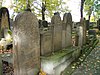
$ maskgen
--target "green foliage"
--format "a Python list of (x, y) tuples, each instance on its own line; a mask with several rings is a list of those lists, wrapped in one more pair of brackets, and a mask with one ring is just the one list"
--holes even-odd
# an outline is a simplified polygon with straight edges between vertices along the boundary
[(100, 0), (95, 0), (94, 7), (95, 7), (94, 11), (96, 12), (98, 18), (100, 18)]
[(87, 15), (91, 15), (93, 11), (93, 13), (96, 13), (95, 17), (96, 16), (98, 16), (99, 19), (100, 15), (100, 4), (99, 0), (85, 0), (85, 8), (84, 9), (87, 14)]
[(47, 17), (51, 17), (53, 14), (53, 13), (58, 11), (61, 12), (67, 12), (68, 11), (68, 7), (63, 8), (62, 5), (65, 5), (65, 2), (62, 0), (14, 0), (14, 8), (13, 8), (16, 13), (17, 11), (17, 13), (22, 11), (26, 9), (27, 7), (27, 1), (29, 1), (30, 7), (33, 13), (34, 12), (37, 16), (41, 17), (42, 16), (41, 12), (42, 8), (42, 2), (45, 3), (46, 9), (45, 13)]

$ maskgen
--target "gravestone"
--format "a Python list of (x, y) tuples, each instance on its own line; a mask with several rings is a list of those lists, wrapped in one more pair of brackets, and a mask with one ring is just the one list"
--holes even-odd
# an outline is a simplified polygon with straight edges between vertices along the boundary
[(79, 31), (79, 26), (76, 26), (75, 31), (75, 46), (78, 46), (79, 40), (79, 33), (78, 35)]
[(0, 10), (0, 38), (5, 38), (7, 36), (4, 34), (7, 34), (9, 29), (10, 29), (10, 23), (9, 12), (7, 8), (6, 7), (2, 7)]
[(66, 38), (66, 20), (67, 22), (66, 17), (67, 13), (65, 13), (63, 17), (62, 26), (62, 48), (66, 48), (66, 40), (65, 42)]
[(40, 67), (40, 37), (38, 21), (35, 15), (32, 13), (28, 11), (24, 11), (26, 12), (21, 13), (18, 15), (17, 16), (15, 19), (14, 25), (13, 36), (13, 42), (14, 58), (14, 75), (37, 75), (38, 72)]
[(41, 55), (47, 55), (52, 53), (52, 40), (53, 42), (52, 35), (52, 29), (50, 29), (46, 31), (41, 31), (40, 39), (41, 43), (40, 41), (41, 51)]
[(63, 30), (62, 41), (62, 45), (63, 47), (67, 47), (72, 46), (72, 18), (71, 13), (65, 13), (63, 17)]
[(83, 46), (83, 27), (82, 26), (78, 26), (78, 32), (77, 30), (78, 38), (78, 46), (81, 47)]
[[(6, 38), (6, 37), (8, 33), (9, 28), (10, 30), (10, 25), (9, 12), (7, 8), (6, 7), (2, 7), (1, 9), (0, 7), (0, 41), (2, 38)], [(1, 73), (3, 73), (2, 60), (2, 54), (0, 52), (0, 75), (4, 75)]]
[(62, 27), (61, 18), (59, 14), (58, 13), (54, 13), (54, 15), (51, 20), (51, 23), (53, 27), (54, 25), (53, 32), (53, 50), (56, 51), (62, 49)]
[(86, 44), (86, 30), (87, 32), (86, 26), (86, 22), (84, 18), (83, 17), (80, 21), (80, 23), (83, 29), (83, 44)]

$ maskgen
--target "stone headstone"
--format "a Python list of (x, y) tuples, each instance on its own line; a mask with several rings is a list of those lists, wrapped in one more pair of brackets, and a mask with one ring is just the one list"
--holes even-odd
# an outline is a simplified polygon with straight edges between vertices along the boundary
[(4, 38), (7, 37), (3, 34), (7, 34), (7, 33), (10, 28), (10, 23), (9, 12), (7, 8), (6, 7), (2, 7), (0, 10), (0, 38)]
[(72, 46), (72, 18), (71, 13), (65, 13), (63, 17), (63, 30), (62, 41), (62, 45), (63, 47), (67, 47)]
[(79, 26), (76, 26), (75, 31), (75, 46), (78, 46), (79, 40)]
[(15, 42), (13, 42), (14, 58), (14, 75), (37, 75), (38, 72), (40, 67), (40, 37), (38, 21), (35, 15), (32, 13), (28, 11), (24, 11), (26, 12), (21, 13), (18, 15), (17, 16), (15, 19), (14, 25), (13, 36), (13, 41)]
[(80, 23), (83, 29), (83, 39), (82, 37), (83, 41), (83, 44), (86, 44), (86, 33), (87, 31), (86, 26), (86, 22), (84, 18), (83, 17), (80, 21)]
[(41, 36), (40, 37), (41, 43), (40, 41), (41, 49), (41, 55), (48, 55), (52, 53), (52, 40), (53, 42), (52, 35), (52, 30), (49, 30), (45, 31), (41, 31)]
[(54, 51), (56, 51), (62, 49), (62, 28), (61, 17), (57, 14), (56, 14), (52, 17), (51, 22), (52, 26), (54, 26), (53, 33), (53, 47)]
[(83, 46), (83, 27), (82, 26), (78, 26), (78, 32), (77, 30), (78, 38), (78, 46), (81, 47)]

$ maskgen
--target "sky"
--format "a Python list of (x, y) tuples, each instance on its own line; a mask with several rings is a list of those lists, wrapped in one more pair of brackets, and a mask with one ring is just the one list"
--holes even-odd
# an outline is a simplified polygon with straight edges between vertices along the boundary
[(67, 2), (67, 5), (71, 11), (72, 16), (73, 20), (73, 21), (77, 22), (80, 21), (80, 1), (82, 0), (69, 0), (71, 1)]
[[(79, 22), (80, 20), (80, 1), (82, 0), (68, 0), (70, 1), (64, 0), (66, 3), (66, 4), (69, 8), (71, 10), (72, 18), (74, 22)], [(3, 5), (3, 6), (8, 7), (11, 5), (11, 0), (6, 0), (6, 1)], [(13, 12), (10, 8), (9, 10), (11, 15)], [(14, 0), (12, 0), (12, 1), (13, 1)]]

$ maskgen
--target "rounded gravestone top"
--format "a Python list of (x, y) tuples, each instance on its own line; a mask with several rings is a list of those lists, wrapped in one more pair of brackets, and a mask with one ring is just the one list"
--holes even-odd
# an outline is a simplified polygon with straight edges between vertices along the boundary
[(63, 17), (63, 21), (64, 23), (71, 24), (72, 22), (72, 17), (71, 13), (65, 13)]
[(67, 13), (65, 13), (63, 17), (63, 23), (67, 23)]
[(60, 15), (56, 14), (52, 17), (51, 22), (53, 24), (60, 24), (61, 23), (61, 19)]

